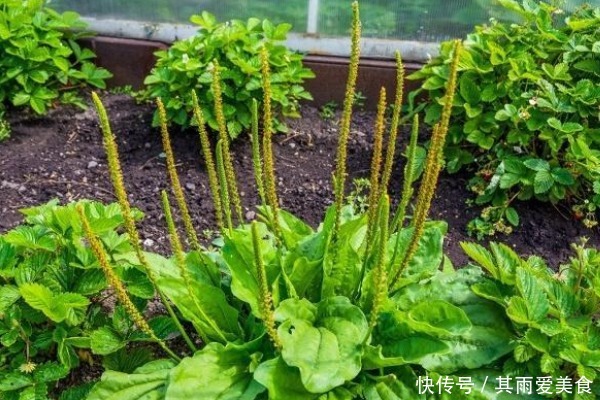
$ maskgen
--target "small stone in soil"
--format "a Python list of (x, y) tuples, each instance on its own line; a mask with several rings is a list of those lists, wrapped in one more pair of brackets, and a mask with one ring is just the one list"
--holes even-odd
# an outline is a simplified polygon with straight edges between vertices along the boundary
[(194, 191), (196, 188), (195, 184), (191, 183), (187, 182), (189, 183), (186, 183), (185, 187), (190, 191)]
[(245, 216), (248, 221), (251, 221), (255, 219), (256, 217), (256, 212), (252, 211), (247, 211), (249, 212), (246, 212)]
[(150, 239), (146, 239), (143, 241), (143, 245), (146, 247), (150, 247), (154, 246), (155, 243), (154, 240)]
[(90, 161), (87, 166), (88, 169), (92, 169), (97, 167), (98, 166), (98, 162), (94, 161)]

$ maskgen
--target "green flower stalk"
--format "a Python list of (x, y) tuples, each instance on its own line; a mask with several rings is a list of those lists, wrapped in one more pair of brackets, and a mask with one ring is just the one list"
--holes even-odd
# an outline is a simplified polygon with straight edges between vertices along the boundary
[[(239, 223), (243, 223), (243, 215), (241, 201), (237, 185), (237, 179), (230, 152), (230, 141), (223, 109), (222, 92), (220, 72), (220, 67), (216, 59), (213, 63), (212, 76), (213, 74), (212, 88), (214, 99), (214, 105), (215, 115), (219, 129), (219, 138), (222, 143), (222, 150), (223, 164), (227, 178), (228, 189), (232, 204)], [(227, 208), (227, 203), (223, 205)]]
[[(219, 338), (223, 343), (227, 343), (227, 339), (222, 331), (213, 320), (213, 319), (209, 317), (199, 303), (198, 299), (192, 288), (192, 283), (187, 266), (182, 244), (178, 234), (176, 226), (172, 215), (170, 203), (166, 191), (162, 191), (161, 194), (162, 205), (168, 229), (171, 246), (175, 257), (175, 261), (183, 280), (189, 295), (196, 307), (200, 312), (201, 316), (214, 331)], [(209, 343), (208, 335), (204, 332), (198, 331), (204, 343)]]
[(139, 261), (155, 290), (158, 294), (167, 311), (184, 338), (186, 333), (169, 302), (158, 286), (156, 274), (150, 267), (141, 247), (139, 234), (136, 228), (135, 223), (125, 187), (124, 183), (122, 170), (120, 165), (117, 145), (110, 124), (106, 110), (97, 94), (93, 91), (92, 96), (93, 102), (97, 111), (103, 136), (103, 143), (107, 156), (109, 172), (118, 202), (119, 202), (124, 221), (124, 226)]
[(108, 260), (108, 257), (99, 239), (93, 231), (83, 209), (83, 205), (78, 205), (76, 209), (82, 222), (83, 230), (88, 241), (92, 251), (98, 260), (100, 266), (108, 282), (112, 287), (119, 301), (123, 306), (129, 316), (137, 327), (154, 341), (172, 358), (177, 361), (181, 360), (162, 340), (158, 338), (152, 329), (139, 311), (135, 306), (129, 296), (126, 289), (116, 273), (115, 273)]
[[(403, 184), (400, 201), (395, 212), (393, 221), (390, 227), (391, 231), (400, 230), (403, 226), (407, 208), (414, 191), (412, 184), (415, 180), (416, 168), (415, 162), (419, 128), (419, 118), (418, 114), (414, 114), (409, 144), (406, 151), (407, 162), (404, 169), (404, 175)], [(398, 244), (396, 248), (397, 251)]]
[(252, 145), (253, 167), (255, 178), (260, 199), (262, 204), (267, 204), (266, 200), (263, 176), (263, 171), (260, 138), (259, 140), (258, 104), (257, 100), (253, 98), (251, 111), (252, 115), (252, 122), (251, 137)]
[(334, 176), (335, 210), (335, 223), (333, 232), (333, 236), (337, 237), (339, 231), (341, 220), (341, 214), (344, 202), (345, 186), (347, 163), (347, 147), (352, 116), (352, 108), (354, 101), (360, 54), (360, 43), (361, 25), (359, 17), (359, 6), (357, 1), (352, 3), (353, 17), (351, 36), (351, 49), (349, 71), (347, 82), (338, 144), (337, 148), (336, 169)]
[(450, 77), (446, 89), (446, 94), (444, 98), (444, 103), (441, 120), (438, 124), (434, 126), (430, 148), (426, 159), (425, 170), (420, 189), (417, 198), (414, 217), (412, 223), (414, 229), (406, 252), (399, 266), (393, 273), (389, 288), (393, 290), (400, 277), (414, 256), (418, 248), (419, 242), (424, 232), (424, 227), (438, 181), (439, 175), (443, 167), (443, 153), (445, 141), (449, 126), (452, 106), (456, 90), (457, 82), (458, 63), (460, 58), (461, 42), (457, 40), (454, 46), (454, 53), (450, 69)]
[(196, 92), (192, 89), (192, 97), (193, 113), (198, 127), (198, 131), (200, 138), (203, 155), (206, 165), (210, 189), (215, 210), (217, 226), (221, 232), (224, 228), (223, 215), (223, 211), (220, 194), (219, 193), (219, 182), (217, 172), (209, 138), (207, 133), (202, 111), (200, 107)]
[(263, 46), (260, 53), (261, 57), (262, 84), (263, 86), (263, 143), (264, 173), (264, 179), (266, 190), (266, 198), (272, 214), (272, 224), (275, 235), (278, 239), (282, 238), (279, 222), (279, 201), (277, 193), (277, 182), (275, 172), (273, 151), (272, 150), (272, 136), (273, 132), (272, 119), (271, 99), (272, 95), (270, 77), (269, 57), (267, 49)]
[(261, 315), (268, 335), (270, 339), (278, 350), (282, 349), (282, 345), (276, 330), (272, 295), (270, 291), (265, 267), (260, 244), (261, 238), (258, 231), (258, 223), (254, 220), (251, 225), (252, 238), (254, 253), (257, 278), (259, 287), (260, 297), (259, 303)]
[(166, 111), (162, 101), (159, 96), (156, 100), (161, 131), (162, 143), (166, 158), (167, 171), (171, 182), (171, 187), (175, 196), (176, 201), (179, 208), (189, 243), (192, 249), (197, 251), (201, 248), (192, 220), (182, 187), (177, 172), (174, 154), (172, 148), (167, 124), (168, 124)]
[(368, 203), (368, 217), (367, 248), (372, 237), (373, 231), (376, 224), (375, 218), (378, 211), (378, 205), (381, 195), (385, 191), (383, 187), (380, 188), (380, 176), (382, 160), (383, 146), (383, 138), (385, 127), (386, 93), (385, 88), (381, 87), (375, 124), (374, 136), (373, 153), (371, 165), (370, 188)]
[(233, 229), (232, 217), (231, 208), (231, 204), (229, 196), (229, 191), (227, 181), (227, 176), (226, 169), (224, 165), (222, 143), (219, 139), (216, 146), (216, 166), (218, 174), (219, 180), (219, 190), (221, 198), (221, 203), (224, 207), (223, 210), (226, 224), (226, 228), (231, 232)]
[(389, 215), (390, 211), (389, 206), (389, 196), (386, 194), (381, 197), (377, 215), (378, 215), (379, 237), (377, 252), (377, 261), (376, 266), (373, 271), (374, 289), (373, 301), (370, 316), (370, 327), (371, 331), (376, 326), (379, 314), (387, 297), (387, 265), (386, 254), (387, 252)]
[(381, 189), (382, 193), (387, 193), (391, 177), (395, 154), (397, 137), (400, 121), (400, 116), (403, 102), (404, 90), (404, 79), (405, 71), (400, 52), (396, 52), (396, 90), (394, 104), (394, 108), (391, 122), (386, 159), (381, 182)]

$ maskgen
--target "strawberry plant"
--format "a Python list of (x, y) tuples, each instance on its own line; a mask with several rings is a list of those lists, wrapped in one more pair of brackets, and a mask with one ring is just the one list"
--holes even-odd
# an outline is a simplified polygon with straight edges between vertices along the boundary
[[(599, 47), (597, 40), (600, 29), (600, 8), (584, 7), (563, 18), (561, 9), (544, 2), (532, 1), (499, 0), (503, 7), (519, 16), (523, 22), (516, 24), (501, 23), (492, 19), (489, 25), (478, 26), (467, 38), (460, 65), (459, 88), (453, 107), (454, 124), (450, 129), (446, 155), (448, 171), (455, 172), (468, 164), (475, 164), (476, 174), (469, 186), (477, 194), (476, 203), (486, 205), (481, 217), (473, 222), (470, 228), (479, 235), (491, 234), (497, 230), (509, 233), (519, 222), (519, 217), (511, 205), (514, 200), (527, 200), (533, 198), (554, 203), (565, 201), (572, 206), (574, 216), (589, 227), (595, 226), (599, 203), (598, 186), (600, 179), (600, 120), (598, 114), (600, 95), (598, 84), (600, 77)], [(424, 79), (423, 90), (427, 91), (432, 102), (427, 106), (426, 122), (431, 123), (439, 118), (442, 107), (439, 103), (448, 74), (452, 47), (450, 42), (441, 45), (441, 55), (430, 62), (423, 70), (412, 75), (412, 79)]]
[[(192, 16), (190, 20), (201, 28), (193, 37), (175, 42), (168, 50), (156, 52), (158, 60), (150, 75), (145, 80), (146, 87), (143, 98), (163, 98), (169, 120), (185, 127), (191, 124), (192, 99), (190, 90), (195, 90), (206, 121), (213, 130), (219, 129), (216, 116), (210, 106), (215, 97), (211, 69), (217, 66), (221, 71), (223, 112), (227, 120), (227, 128), (231, 138), (235, 138), (245, 129), (250, 128), (252, 98), (262, 98), (259, 51), (264, 44), (269, 50), (269, 63), (272, 70), (272, 90), (274, 109), (277, 114), (289, 117), (298, 117), (299, 101), (312, 99), (311, 95), (302, 87), (303, 80), (314, 77), (313, 73), (302, 65), (302, 55), (291, 52), (280, 43), (285, 40), (291, 25), (287, 24), (275, 25), (268, 21), (251, 18), (246, 21), (235, 20), (219, 24), (212, 14), (205, 12)], [(277, 130), (286, 129), (280, 119), (275, 118)], [(153, 121), (158, 125), (158, 114)]]
[[(544, 376), (571, 377), (574, 382), (584, 378), (590, 381), (595, 381), (600, 371), (600, 335), (597, 312), (600, 301), (600, 276), (598, 272), (600, 265), (600, 251), (585, 247), (585, 243), (573, 246), (575, 256), (557, 272), (550, 270), (540, 257), (532, 257), (523, 260), (505, 245), (492, 243), (489, 251), (480, 245), (463, 243), (463, 248), (473, 261), (488, 272), (488, 277), (472, 286), (473, 292), (482, 297), (495, 302), (504, 308), (506, 315), (511, 321), (517, 333), (517, 342), (511, 357), (504, 362), (504, 372), (509, 375), (539, 377)], [(600, 386), (594, 382), (593, 395), (573, 397), (564, 392), (562, 399), (594, 399), (600, 392)]]
[[(103, 362), (113, 369), (131, 371), (151, 359), (151, 352), (140, 347), (136, 359), (120, 361), (122, 349), (130, 342), (148, 341), (148, 337), (137, 330), (123, 308), (118, 305), (109, 317), (102, 310), (113, 295), (105, 292), (108, 283), (91, 249), (85, 245), (81, 221), (75, 208), (80, 208), (103, 242), (111, 257), (131, 252), (131, 246), (126, 235), (117, 232), (124, 222), (118, 204), (105, 206), (100, 203), (85, 201), (60, 207), (54, 201), (41, 206), (22, 210), (26, 223), (0, 236), (0, 335), (0, 399), (29, 398), (39, 400), (46, 399), (55, 382), (67, 376), (71, 370), (86, 362), (91, 364), (100, 356), (104, 356)], [(120, 262), (116, 270), (134, 296), (139, 307), (143, 307), (148, 299), (153, 297), (154, 291), (144, 274), (131, 265)], [(172, 333), (172, 324), (164, 317), (156, 317), (150, 323), (162, 336)], [(135, 219), (142, 215), (135, 211)]]
[(82, 49), (75, 41), (88, 34), (80, 32), (86, 26), (75, 12), (58, 13), (47, 6), (44, 0), (1, 0), (0, 5), (0, 70), (2, 74), (0, 81), (0, 113), (6, 106), (24, 107), (32, 110), (37, 114), (45, 114), (48, 109), (58, 103), (72, 104), (85, 108), (82, 98), (78, 94), (78, 90), (87, 85), (104, 88), (106, 79), (112, 76), (106, 69), (96, 67), (90, 60), (96, 56), (90, 49)]

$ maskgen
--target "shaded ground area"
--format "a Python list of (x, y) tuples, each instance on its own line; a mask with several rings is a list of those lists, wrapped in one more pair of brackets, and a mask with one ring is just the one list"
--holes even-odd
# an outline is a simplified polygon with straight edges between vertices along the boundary
[[(13, 138), (0, 144), (0, 233), (20, 223), (21, 218), (18, 209), (39, 204), (57, 197), (62, 203), (87, 197), (107, 202), (114, 201), (96, 116), (92, 109), (85, 112), (62, 108), (43, 118), (28, 118), (12, 114)], [(315, 108), (303, 107), (303, 119), (289, 121), (290, 134), (276, 136), (275, 153), (280, 196), (284, 208), (300, 216), (315, 227), (321, 220), (327, 206), (332, 203), (331, 177), (335, 158), (338, 131), (335, 121), (323, 121)], [(167, 250), (166, 228), (159, 205), (159, 191), (168, 185), (159, 134), (150, 124), (152, 110), (149, 106), (138, 105), (129, 97), (121, 95), (105, 95), (104, 100), (118, 138), (125, 179), (133, 204), (147, 214), (140, 231), (150, 249), (161, 252)], [(515, 205), (521, 217), (521, 226), (509, 237), (500, 235), (496, 239), (507, 243), (523, 255), (540, 254), (555, 266), (570, 256), (569, 245), (581, 236), (590, 237), (593, 245), (600, 246), (599, 230), (589, 230), (568, 216), (567, 210), (559, 210), (550, 205), (532, 202)], [(199, 140), (194, 131), (183, 132), (173, 129), (172, 138), (181, 180), (199, 233), (209, 235), (214, 226), (213, 211), (204, 164), (200, 156)], [(478, 215), (479, 210), (464, 205), (470, 194), (466, 189), (467, 175), (442, 175), (431, 214), (432, 218), (446, 219), (450, 226), (446, 244), (447, 253), (457, 266), (466, 261), (459, 245), (459, 241), (472, 240), (466, 233), (466, 223)], [(369, 173), (373, 113), (355, 113), (349, 149), (349, 178), (364, 177)], [(252, 173), (250, 141), (242, 139), (231, 145), (245, 211), (250, 218), (258, 199)], [(397, 197), (401, 183), (400, 168), (396, 168), (392, 186), (392, 197)], [(399, 141), (404, 142), (408, 132), (403, 132)]]

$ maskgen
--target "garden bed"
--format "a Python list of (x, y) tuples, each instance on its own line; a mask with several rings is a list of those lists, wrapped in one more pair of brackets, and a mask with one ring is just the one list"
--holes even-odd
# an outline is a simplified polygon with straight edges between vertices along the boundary
[[(69, 108), (61, 108), (42, 118), (30, 118), (14, 113), (10, 118), (13, 128), (13, 137), (0, 145), (0, 233), (5, 231), (22, 221), (18, 210), (57, 198), (63, 203), (82, 198), (90, 198), (110, 202), (114, 200), (95, 112), (91, 109), (83, 113)], [(337, 144), (337, 120), (323, 121), (315, 107), (305, 106), (302, 110), (302, 119), (289, 121), (290, 133), (275, 137), (276, 166), (279, 180), (279, 191), (284, 207), (314, 225), (321, 221), (326, 207), (332, 203), (331, 179)], [(130, 97), (122, 95), (105, 95), (104, 99), (119, 141), (125, 178), (134, 205), (146, 213), (146, 217), (141, 225), (141, 235), (149, 249), (165, 253), (168, 247), (165, 222), (161, 218), (159, 190), (165, 188), (167, 180), (159, 133), (151, 125), (152, 107), (137, 104)], [(592, 245), (600, 245), (598, 229), (590, 230), (571, 218), (568, 209), (535, 202), (516, 204), (522, 223), (511, 236), (497, 236), (524, 256), (532, 254), (543, 255), (554, 268), (570, 256), (569, 245), (583, 235), (589, 237)], [(173, 128), (172, 139), (182, 183), (185, 187), (193, 218), (199, 232), (214, 230), (213, 210), (198, 138), (194, 131), (184, 132)], [(446, 239), (446, 252), (457, 266), (467, 261), (459, 245), (460, 241), (471, 240), (466, 231), (467, 222), (479, 215), (480, 209), (466, 207), (465, 201), (472, 197), (466, 187), (467, 175), (441, 175), (431, 217), (446, 220), (449, 225), (449, 233)], [(370, 162), (371, 136), (374, 114), (367, 112), (357, 112), (354, 119), (349, 147), (349, 171), (352, 178), (368, 176)], [(247, 218), (255, 216), (253, 210), (258, 201), (252, 171), (250, 140), (241, 139), (234, 142), (232, 149)], [(398, 197), (401, 177), (398, 168), (392, 179), (391, 196)], [(404, 142), (408, 133), (404, 130), (400, 140)]]

